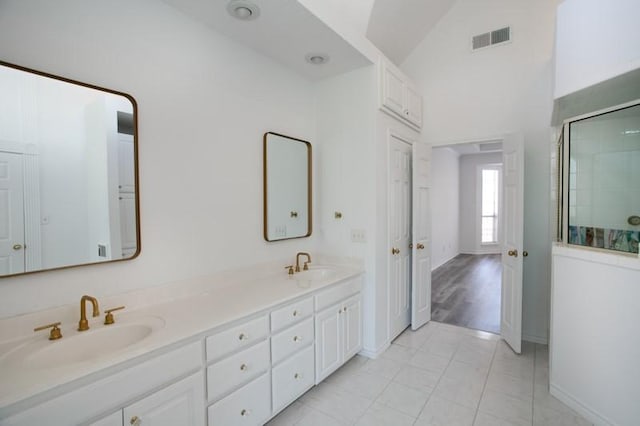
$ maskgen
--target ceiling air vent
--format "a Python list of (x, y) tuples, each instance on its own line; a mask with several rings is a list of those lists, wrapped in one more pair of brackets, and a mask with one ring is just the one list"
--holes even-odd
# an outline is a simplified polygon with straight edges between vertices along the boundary
[(492, 31), (474, 36), (473, 35), (472, 42), (472, 50), (476, 50), (480, 49), (494, 45), (504, 43), (510, 41), (510, 27), (506, 27)]

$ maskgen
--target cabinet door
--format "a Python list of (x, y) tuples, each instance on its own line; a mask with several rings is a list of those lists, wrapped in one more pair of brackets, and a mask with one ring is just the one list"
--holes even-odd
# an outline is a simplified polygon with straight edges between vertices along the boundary
[(405, 84), (402, 75), (389, 65), (383, 63), (382, 67), (382, 102), (384, 106), (403, 117), (405, 116)]
[(197, 373), (163, 389), (123, 409), (125, 425), (166, 426), (182, 425), (187, 426), (204, 426), (205, 422), (204, 393), (204, 382), (202, 373)]
[(406, 94), (407, 93), (406, 103), (405, 118), (412, 123), (418, 127), (422, 127), (422, 97), (418, 91), (414, 88), (410, 86), (407, 86)]
[(343, 363), (342, 348), (342, 334), (341, 330), (342, 326), (342, 308), (339, 306), (334, 306), (323, 311), (317, 314), (315, 323), (316, 335), (316, 384), (320, 382), (339, 367)]
[(108, 416), (104, 417), (97, 421), (90, 424), (89, 426), (123, 426), (123, 415), (122, 410), (118, 410), (118, 411)]
[(345, 307), (342, 316), (343, 316), (344, 344), (344, 361), (349, 359), (360, 351), (362, 347), (362, 320), (361, 299), (359, 296), (349, 300), (345, 303)]

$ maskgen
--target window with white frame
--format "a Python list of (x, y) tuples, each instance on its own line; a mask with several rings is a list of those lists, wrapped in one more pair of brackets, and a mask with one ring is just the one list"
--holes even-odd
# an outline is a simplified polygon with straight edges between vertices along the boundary
[(481, 244), (498, 244), (499, 211), (500, 195), (500, 169), (496, 166), (491, 167), (482, 167), (481, 172)]

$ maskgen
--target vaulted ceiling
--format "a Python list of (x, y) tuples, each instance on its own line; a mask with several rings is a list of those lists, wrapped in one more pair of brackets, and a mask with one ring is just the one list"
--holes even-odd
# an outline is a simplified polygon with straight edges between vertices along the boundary
[[(366, 35), (384, 54), (397, 64), (403, 62), (406, 58), (445, 14), (451, 9), (456, 0), (374, 0), (371, 10)], [(359, 0), (367, 4), (366, 0)], [(362, 13), (368, 13), (364, 9)]]

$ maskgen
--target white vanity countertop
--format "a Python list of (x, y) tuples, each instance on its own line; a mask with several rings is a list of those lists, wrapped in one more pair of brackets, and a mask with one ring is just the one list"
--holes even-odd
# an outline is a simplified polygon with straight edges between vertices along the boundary
[[(0, 343), (0, 414), (14, 404), (19, 403), (53, 389), (133, 359), (182, 341), (204, 336), (203, 334), (241, 319), (357, 276), (364, 272), (362, 268), (352, 265), (327, 265), (337, 272), (331, 279), (301, 282), (296, 279), (299, 275), (289, 276), (286, 272), (248, 279), (224, 287), (220, 286), (178, 299), (135, 309), (115, 312), (116, 323), (136, 322), (136, 318), (154, 317), (162, 319), (165, 323), (164, 327), (155, 330), (140, 342), (107, 356), (83, 362), (40, 368), (21, 366), (19, 362), (11, 362), (11, 353), (23, 345), (41, 339), (44, 345), (54, 345), (64, 343), (64, 339), (80, 333), (75, 330), (75, 324), (63, 324), (62, 331), (64, 338), (59, 341), (47, 341), (48, 331)], [(106, 327), (102, 323), (104, 316), (89, 319), (90, 328), (95, 329)], [(24, 321), (31, 321), (27, 326), (32, 329), (36, 324), (26, 316)], [(87, 305), (88, 316), (91, 311)], [(110, 344), (106, 340), (105, 348)]]

